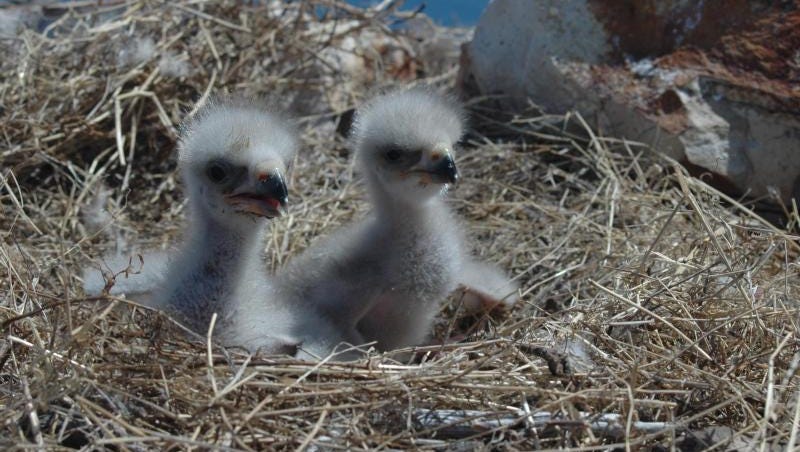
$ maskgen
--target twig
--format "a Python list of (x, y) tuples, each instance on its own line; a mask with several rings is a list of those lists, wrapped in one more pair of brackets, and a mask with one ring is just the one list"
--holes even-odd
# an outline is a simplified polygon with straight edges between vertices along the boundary
[[(521, 425), (523, 420), (527, 420), (527, 427), (541, 429), (556, 427), (579, 431), (585, 429), (591, 430), (593, 434), (605, 437), (621, 438), (625, 432), (623, 416), (614, 413), (594, 414), (583, 412), (577, 413), (578, 418), (574, 419), (549, 412), (536, 412), (528, 414), (522, 411), (516, 414), (493, 413), (473, 410), (417, 409), (412, 413), (415, 421), (424, 428), (437, 432), (437, 437), (448, 438), (462, 438), (498, 428), (509, 428)], [(634, 430), (649, 434), (660, 434), (683, 429), (679, 424), (667, 422), (648, 422), (636, 421), (630, 426)]]

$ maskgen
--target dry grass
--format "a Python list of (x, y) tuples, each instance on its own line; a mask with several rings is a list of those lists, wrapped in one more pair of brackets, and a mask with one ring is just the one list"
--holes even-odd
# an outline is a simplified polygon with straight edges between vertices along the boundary
[[(716, 434), (710, 441), (739, 441), (740, 447), (786, 446), (797, 437), (800, 389), (795, 375), (800, 357), (798, 330), (798, 238), (777, 230), (758, 216), (641, 146), (614, 139), (572, 134), (567, 130), (589, 130), (582, 118), (529, 115), (505, 119), (479, 98), (471, 100), (474, 129), (458, 159), (465, 180), (452, 194), (452, 204), (467, 221), (478, 253), (510, 270), (521, 281), (522, 301), (513, 311), (474, 318), (461, 314), (456, 296), (445, 307), (436, 328), (437, 339), (466, 334), (461, 343), (421, 348), (417, 364), (396, 362), (390, 352), (356, 364), (304, 363), (287, 358), (256, 356), (188, 340), (169, 319), (118, 298), (85, 299), (78, 270), (123, 243), (164, 246), (180, 228), (182, 205), (172, 157), (176, 124), (208, 91), (224, 89), (288, 98), (306, 122), (306, 145), (294, 172), (292, 214), (276, 223), (268, 244), (273, 268), (306, 246), (310, 240), (363, 213), (365, 206), (341, 139), (333, 139), (337, 119), (373, 88), (409, 76), (447, 85), (456, 78), (444, 40), (396, 38), (385, 24), (399, 17), (386, 11), (353, 9), (333, 0), (271, 8), (186, 0), (173, 3), (141, 2), (66, 11), (43, 35), (28, 30), (0, 41), (4, 53), (0, 91), (1, 230), (0, 259), (0, 415), (3, 447), (40, 448), (188, 449), (567, 448), (582, 449), (704, 447), (697, 436)], [(370, 66), (361, 79), (342, 73), (331, 64), (330, 54), (360, 32), (387, 39), (384, 52), (358, 48)], [(92, 205), (108, 185), (108, 213)], [(323, 17), (313, 14), (313, 6), (326, 5), (337, 12)], [(177, 66), (159, 63), (165, 53), (186, 62)]]

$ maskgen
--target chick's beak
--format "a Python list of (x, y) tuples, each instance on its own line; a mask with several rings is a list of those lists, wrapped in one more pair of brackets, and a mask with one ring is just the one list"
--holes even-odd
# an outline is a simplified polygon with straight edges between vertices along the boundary
[(256, 192), (257, 194), (277, 200), (281, 207), (286, 207), (288, 203), (288, 191), (286, 183), (282, 173), (276, 169), (270, 175), (269, 173), (265, 176), (261, 176), (257, 185)]
[(284, 176), (281, 171), (276, 168), (271, 170), (259, 172), (254, 183), (249, 183), (226, 197), (227, 201), (238, 211), (261, 217), (274, 218), (282, 215), (288, 203), (288, 191)]
[(420, 181), (423, 185), (432, 184), (455, 184), (458, 180), (459, 174), (452, 156), (449, 151), (441, 151), (438, 150), (430, 152), (424, 152), (420, 161), (409, 169), (408, 173), (415, 173), (419, 175)]
[(434, 181), (444, 183), (455, 184), (459, 178), (459, 174), (455, 163), (451, 155), (448, 153), (434, 162), (430, 172)]

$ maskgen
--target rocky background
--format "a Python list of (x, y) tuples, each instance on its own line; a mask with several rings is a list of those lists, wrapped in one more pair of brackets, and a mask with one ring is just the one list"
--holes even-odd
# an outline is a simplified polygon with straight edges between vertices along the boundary
[(489, 4), (475, 31), (474, 39), (466, 46), (462, 81), (474, 78), (474, 88), (484, 94), (504, 94), (503, 105), (519, 109), (532, 102), (553, 114), (577, 109), (590, 125), (607, 134), (642, 142), (687, 165), (696, 174), (710, 174), (714, 183), (732, 193), (782, 203), (800, 199), (800, 12), (797, 1), (576, 0), (495, 0)]

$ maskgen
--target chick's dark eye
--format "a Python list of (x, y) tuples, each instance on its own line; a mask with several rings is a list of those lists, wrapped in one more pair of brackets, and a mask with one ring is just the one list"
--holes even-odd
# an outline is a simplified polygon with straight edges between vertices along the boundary
[(208, 179), (214, 183), (221, 183), (225, 181), (227, 177), (228, 173), (227, 166), (220, 162), (210, 162), (206, 168), (206, 172)]
[(400, 159), (401, 155), (402, 155), (400, 150), (396, 149), (391, 149), (387, 151), (384, 153), (386, 160), (391, 161), (396, 161)]

